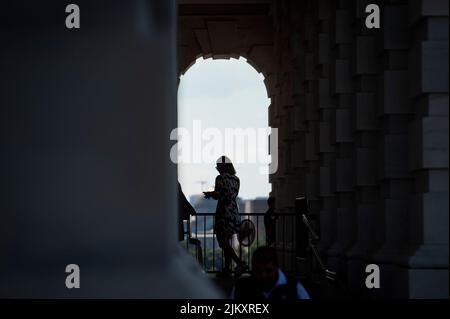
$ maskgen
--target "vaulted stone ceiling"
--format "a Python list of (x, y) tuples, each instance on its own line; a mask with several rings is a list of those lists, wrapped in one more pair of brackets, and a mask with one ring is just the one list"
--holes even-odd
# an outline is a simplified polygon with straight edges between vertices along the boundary
[(216, 1), (194, 0), (179, 0), (178, 13), (178, 49), (179, 71), (183, 75), (199, 56), (206, 58), (227, 58), (243, 56), (260, 72), (264, 74), (266, 78), (273, 73), (273, 25), (271, 15), (271, 0), (220, 0)]

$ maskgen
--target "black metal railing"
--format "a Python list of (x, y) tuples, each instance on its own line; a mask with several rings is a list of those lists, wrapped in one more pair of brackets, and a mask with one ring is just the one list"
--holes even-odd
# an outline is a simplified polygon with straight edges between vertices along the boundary
[(336, 273), (328, 269), (323, 260), (316, 246), (320, 239), (314, 230), (305, 214), (302, 214), (302, 221), (306, 228), (308, 232), (308, 240), (309, 252), (312, 256), (309, 258), (311, 271), (318, 273), (322, 276), (331, 281), (336, 281)]
[(302, 223), (306, 226), (308, 241), (308, 246), (306, 259), (308, 262), (308, 279), (310, 284), (316, 284), (317, 286), (315, 293), (318, 298), (347, 298), (349, 295), (347, 288), (340, 277), (336, 272), (329, 269), (323, 259), (317, 247), (320, 238), (317, 234), (306, 215), (302, 213)]
[[(198, 261), (206, 273), (215, 273), (221, 270), (224, 264), (224, 255), (218, 244), (214, 230), (215, 217), (215, 213), (202, 213), (191, 217), (191, 219), (185, 223), (185, 239), (182, 243), (186, 248)], [(281, 264), (287, 272), (295, 272), (296, 248), (295, 244), (296, 224), (297, 215), (292, 213), (277, 213), (276, 216), (275, 246), (279, 254)], [(246, 262), (249, 267), (251, 267), (251, 254), (259, 247), (267, 244), (266, 237), (266, 231), (264, 223), (264, 213), (249, 213), (251, 214), (240, 213), (241, 220), (250, 219), (255, 227), (254, 239), (249, 246), (239, 244), (238, 236), (233, 236), (232, 245), (240, 258)]]

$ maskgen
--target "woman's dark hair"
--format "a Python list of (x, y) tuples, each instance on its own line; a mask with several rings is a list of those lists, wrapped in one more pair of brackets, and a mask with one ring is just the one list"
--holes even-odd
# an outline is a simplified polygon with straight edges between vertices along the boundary
[(222, 156), (217, 160), (216, 165), (216, 167), (220, 174), (224, 174), (227, 173), (233, 175), (237, 174), (236, 173), (236, 172), (233, 165), (231, 161), (228, 157), (224, 156)]

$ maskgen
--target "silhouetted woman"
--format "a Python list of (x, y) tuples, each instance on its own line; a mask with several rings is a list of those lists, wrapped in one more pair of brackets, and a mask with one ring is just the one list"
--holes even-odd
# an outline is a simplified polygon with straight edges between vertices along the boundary
[(240, 223), (239, 208), (236, 200), (238, 195), (240, 185), (240, 181), (236, 174), (234, 167), (229, 158), (222, 156), (217, 161), (216, 168), (220, 174), (216, 177), (214, 191), (210, 192), (204, 192), (206, 198), (212, 198), (218, 200), (216, 211), (214, 229), (219, 245), (224, 252), (225, 260), (224, 269), (222, 275), (229, 275), (231, 271), (230, 267), (233, 260), (237, 266), (235, 270), (236, 276), (246, 269), (246, 265), (237, 255), (230, 243), (233, 235), (239, 232)]

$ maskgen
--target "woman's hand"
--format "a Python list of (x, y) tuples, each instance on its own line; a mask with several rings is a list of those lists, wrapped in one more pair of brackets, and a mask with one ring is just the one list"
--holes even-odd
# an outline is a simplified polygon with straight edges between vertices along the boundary
[(214, 198), (212, 199), (217, 199), (218, 197), (218, 193), (216, 191), (213, 191), (209, 192), (203, 192), (204, 194), (205, 199)]
[(213, 192), (203, 192), (204, 196), (205, 199), (209, 199), (211, 197), (211, 193)]

